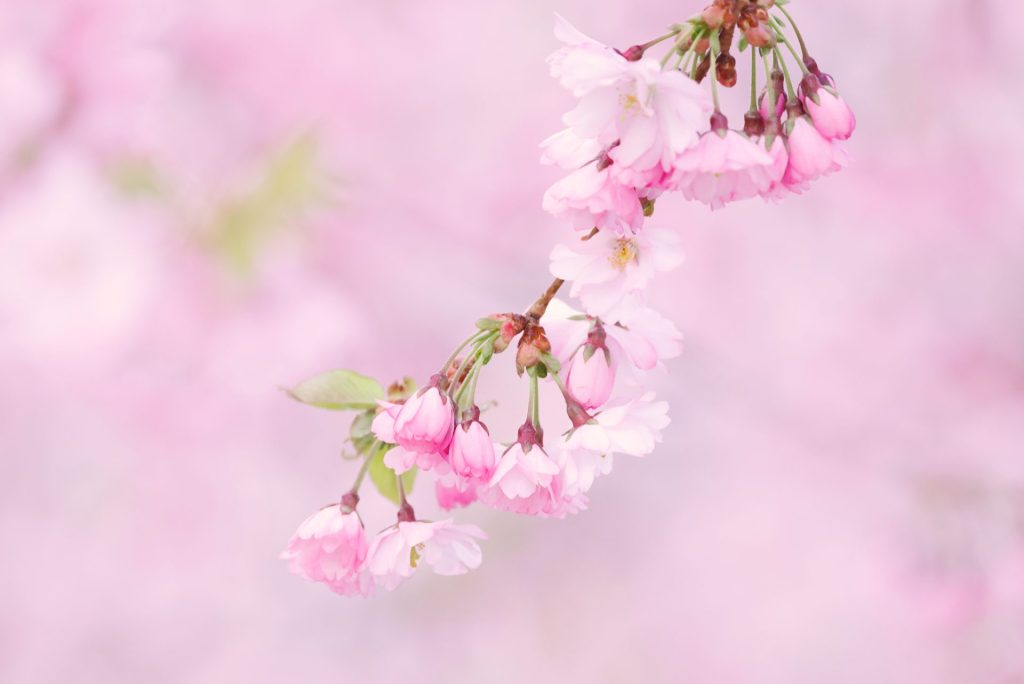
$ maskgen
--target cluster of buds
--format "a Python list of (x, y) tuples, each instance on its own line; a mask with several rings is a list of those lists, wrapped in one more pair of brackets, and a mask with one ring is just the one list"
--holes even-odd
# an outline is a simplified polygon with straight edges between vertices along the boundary
[[(645, 224), (658, 197), (668, 189), (715, 206), (757, 195), (773, 198), (804, 190), (808, 181), (839, 168), (843, 157), (839, 143), (852, 133), (854, 120), (828, 77), (820, 72), (798, 32), (803, 78), (793, 85), (780, 44), (799, 56), (782, 31), (793, 22), (778, 0), (717, 0), (700, 14), (658, 38), (619, 52), (588, 38), (559, 18), (555, 33), (566, 45), (548, 59), (554, 76), (580, 99), (565, 119), (568, 128), (543, 143), (544, 160), (574, 170), (545, 194), (545, 206), (586, 233), (552, 250), (550, 268), (555, 280), (524, 313), (498, 313), (481, 319), (422, 388), (407, 379), (384, 390), (377, 381), (350, 371), (331, 371), (291, 389), (292, 397), (319, 407), (355, 411), (350, 442), (363, 464), (349, 492), (302, 523), (283, 555), (297, 573), (345, 595), (367, 595), (377, 589), (393, 589), (423, 564), (444, 575), (459, 574), (479, 566), (481, 529), (452, 522), (418, 520), (408, 498), (418, 472), (433, 477), (435, 502), (446, 511), (476, 503), (521, 515), (559, 518), (585, 509), (595, 480), (611, 471), (614, 454), (642, 457), (653, 451), (669, 421), (666, 405), (644, 389), (644, 376), (681, 352), (681, 335), (674, 324), (646, 305), (646, 292), (654, 277), (682, 263), (677, 234)], [(515, 371), (527, 383), (525, 420), (513, 434), (501, 435), (484, 421), (476, 387), (483, 369), (515, 343)], [(738, 79), (733, 44), (739, 31), (738, 51), (751, 50), (751, 104), (742, 130), (733, 130), (718, 103), (717, 86), (733, 87)], [(357, 511), (364, 476), (398, 506), (396, 522), (369, 540)], [(558, 387), (568, 424), (546, 432), (541, 423), (541, 382)], [(645, 56), (652, 47), (671, 39), (672, 47), (660, 62)], [(580, 309), (555, 298), (565, 285)], [(710, 98), (700, 85), (714, 65)], [(758, 67), (764, 68), (764, 87), (758, 91)]]

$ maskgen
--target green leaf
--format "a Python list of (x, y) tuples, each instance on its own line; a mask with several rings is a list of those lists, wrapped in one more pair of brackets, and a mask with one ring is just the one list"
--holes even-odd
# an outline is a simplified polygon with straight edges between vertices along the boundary
[(385, 398), (384, 390), (378, 381), (350, 370), (341, 370), (331, 371), (315, 376), (300, 383), (288, 392), (291, 397), (303, 403), (332, 410), (367, 410), (376, 408), (377, 401)]
[[(384, 456), (390, 448), (390, 445), (377, 451), (370, 459), (368, 471), (371, 480), (377, 489), (383, 496), (396, 504), (400, 503), (396, 474), (393, 470), (384, 464)], [(418, 469), (414, 467), (402, 475), (402, 480), (406, 495), (409, 495), (412, 491)]]
[(354, 448), (358, 454), (367, 455), (376, 442), (376, 437), (372, 432), (372, 423), (376, 415), (376, 411), (372, 409), (361, 413), (357, 414), (350, 427), (350, 440)]

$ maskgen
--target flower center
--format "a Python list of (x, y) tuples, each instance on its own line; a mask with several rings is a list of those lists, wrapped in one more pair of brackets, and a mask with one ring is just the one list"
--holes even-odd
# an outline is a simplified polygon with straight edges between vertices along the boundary
[(616, 240), (609, 260), (612, 265), (620, 269), (624, 269), (629, 263), (635, 261), (637, 256), (638, 250), (636, 240), (631, 238), (621, 238)]

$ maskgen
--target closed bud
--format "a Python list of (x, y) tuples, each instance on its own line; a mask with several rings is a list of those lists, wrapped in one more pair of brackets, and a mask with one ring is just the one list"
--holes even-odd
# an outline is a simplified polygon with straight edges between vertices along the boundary
[(645, 48), (639, 45), (634, 45), (623, 51), (617, 51), (625, 60), (632, 62), (639, 61), (644, 56)]
[(763, 24), (759, 24), (746, 29), (745, 36), (748, 42), (751, 46), (756, 48), (767, 47), (771, 47), (775, 45), (776, 41), (775, 35), (770, 31)]
[(704, 9), (701, 15), (702, 19), (709, 28), (714, 29), (721, 27), (725, 20), (726, 15), (726, 11), (724, 7), (716, 5), (710, 5)]
[(735, 58), (730, 55), (723, 54), (718, 56), (716, 63), (716, 77), (719, 83), (725, 87), (732, 87), (736, 85), (737, 81), (736, 63)]
[(531, 325), (526, 328), (519, 342), (516, 358), (516, 371), (521, 375), (525, 369), (534, 367), (540, 362), (543, 355), (550, 352), (551, 346), (542, 327), (537, 325)]

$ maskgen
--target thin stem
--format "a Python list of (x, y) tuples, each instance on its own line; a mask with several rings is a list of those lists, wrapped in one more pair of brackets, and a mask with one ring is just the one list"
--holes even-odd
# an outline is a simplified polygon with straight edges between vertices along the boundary
[(644, 51), (668, 39), (681, 33), (683, 28), (679, 28), (659, 37), (642, 44), (640, 46)]
[(790, 42), (785, 36), (782, 29), (774, 19), (770, 18), (769, 20), (776, 33), (777, 39), (787, 47), (796, 60), (804, 74), (809, 73), (808, 69), (804, 63), (803, 59), (797, 53), (795, 49)]
[(473, 349), (466, 356), (453, 375), (451, 382), (459, 387), (451, 392), (454, 398), (458, 391), (465, 382), (460, 380), (463, 374), (472, 363), (477, 360), (483, 347), (498, 336), (498, 332), (486, 331), (485, 336), (476, 341)]
[(538, 380), (536, 376), (531, 374), (530, 379), (529, 413), (528, 418), (532, 423), (535, 430), (540, 430), (539, 399), (539, 391)]
[(696, 45), (704, 38), (705, 32), (702, 28), (699, 30), (695, 30), (692, 34), (692, 40), (691, 44), (683, 54), (683, 59), (688, 59), (690, 55), (694, 55), (696, 58)]
[(800, 45), (802, 53), (805, 57), (809, 54), (802, 34), (793, 18), (783, 6), (777, 4), (776, 8), (786, 17), (794, 31)]
[(796, 100), (796, 95), (795, 90), (785, 61), (782, 56), (777, 46), (773, 48), (776, 57), (776, 61), (780, 64), (785, 78), (785, 81), (789, 98)]
[(750, 112), (757, 112), (757, 105), (757, 48), (750, 46), (752, 59), (751, 72)]
[[(719, 35), (713, 32), (710, 37), (710, 50), (712, 63), (709, 69), (714, 69), (716, 65), (718, 55), (720, 51)], [(713, 101), (716, 112), (720, 110), (720, 105), (717, 81), (717, 74), (711, 73), (711, 85)]]
[(661, 63), (662, 70), (666, 65), (673, 54), (677, 54), (679, 48), (686, 39), (693, 34), (683, 34), (673, 45), (672, 49), (662, 58)]
[(357, 494), (367, 473), (372, 456), (375, 455), (381, 444), (380, 440), (376, 440), (368, 451), (368, 455), (364, 459), (363, 463), (358, 472), (352, 486), (349, 491)]
[(489, 335), (491, 331), (479, 330), (462, 342), (451, 354), (441, 368), (440, 373), (443, 376), (463, 349), (483, 336)]
[(774, 91), (774, 85), (771, 73), (771, 69), (768, 62), (767, 54), (762, 51), (762, 60), (764, 67), (766, 78), (766, 83), (768, 102), (769, 118), (773, 119), (778, 117), (777, 110), (777, 95)]

